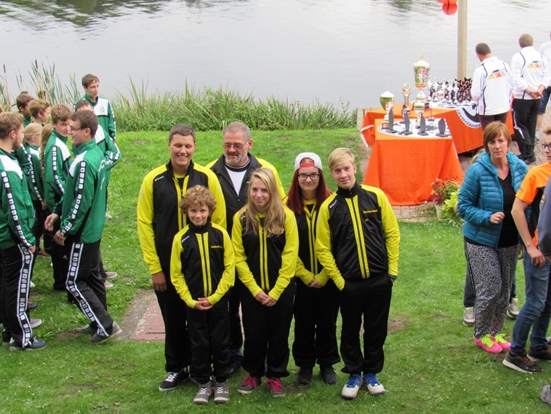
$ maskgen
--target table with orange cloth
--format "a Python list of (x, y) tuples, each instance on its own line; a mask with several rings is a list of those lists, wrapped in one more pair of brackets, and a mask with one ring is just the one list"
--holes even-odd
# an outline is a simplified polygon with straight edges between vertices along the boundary
[(454, 179), (462, 184), (463, 179), (463, 172), (451, 137), (423, 137), (416, 135), (407, 136), (390, 134), (383, 132), (380, 127), (382, 120), (376, 120), (374, 129), (376, 136), (364, 181), (364, 184), (380, 188), (387, 196), (392, 206), (416, 205), (421, 204), (431, 199), (432, 185), (436, 178), (445, 179)]
[[(459, 106), (452, 108), (446, 108), (440, 107), (432, 109), (432, 113), (435, 118), (445, 118), (458, 154), (474, 150), (483, 146), (482, 130), (476, 114), (476, 107), (468, 106)], [(385, 111), (381, 108), (368, 111), (366, 113), (361, 131), (362, 137), (369, 146), (373, 145), (375, 138), (375, 134), (374, 127), (376, 119), (383, 119)], [(402, 104), (396, 104), (394, 108), (395, 119), (401, 119)], [(514, 131), (513, 128), (511, 111), (506, 122), (512, 135)], [(410, 111), (410, 119), (417, 119), (416, 112)], [(424, 112), (425, 117), (429, 116), (430, 110)]]

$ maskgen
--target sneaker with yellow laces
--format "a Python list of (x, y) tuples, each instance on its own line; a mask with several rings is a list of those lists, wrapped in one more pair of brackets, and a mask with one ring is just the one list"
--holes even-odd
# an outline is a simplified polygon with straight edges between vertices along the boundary
[(501, 350), (508, 351), (511, 347), (511, 346), (510, 342), (506, 341), (504, 338), (504, 334), (498, 334), (494, 336), (492, 336), (492, 338), (493, 342), (500, 346), (503, 349)]
[(503, 350), (500, 345), (499, 345), (493, 341), (492, 336), (493, 335), (487, 334), (480, 338), (473, 337), (473, 339), (474, 343), (485, 351), (491, 353), (499, 354)]

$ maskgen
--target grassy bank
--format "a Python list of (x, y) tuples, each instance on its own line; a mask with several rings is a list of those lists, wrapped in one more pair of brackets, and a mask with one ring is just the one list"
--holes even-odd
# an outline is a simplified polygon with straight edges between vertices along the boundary
[[(255, 130), (297, 130), (350, 128), (355, 126), (355, 114), (350, 113), (348, 105), (343, 102), (333, 103), (291, 101), (269, 97), (265, 99), (257, 99), (251, 94), (244, 95), (226, 88), (213, 89), (209, 87), (199, 89), (186, 82), (184, 91), (170, 92), (148, 91), (147, 86), (143, 81), (138, 85), (130, 78), (130, 91), (119, 91), (115, 97), (109, 97), (112, 101), (119, 131), (132, 131), (169, 130), (175, 123), (186, 123), (200, 131), (221, 130), (231, 121), (242, 121)], [(84, 94), (74, 75), (65, 80), (61, 80), (55, 71), (55, 65), (35, 61), (28, 73), (28, 82), (34, 87), (29, 91), (33, 96), (44, 98), (53, 104), (62, 103), (71, 105)], [(5, 109), (15, 106), (15, 98), (22, 90), (24, 76), (20, 72), (17, 78), (17, 88), (9, 87), (5, 77), (0, 75), (0, 106)]]
[[(338, 386), (325, 386), (317, 377), (311, 387), (298, 387), (296, 381), (297, 368), (291, 358), (289, 366), (292, 375), (282, 380), (289, 393), (285, 398), (273, 399), (262, 388), (249, 396), (241, 396), (235, 391), (245, 375), (241, 370), (230, 382), (231, 402), (225, 406), (197, 407), (191, 402), (197, 388), (189, 383), (170, 393), (158, 393), (157, 386), (164, 377), (163, 343), (159, 342), (118, 341), (101, 346), (89, 346), (87, 338), (75, 337), (69, 332), (73, 327), (85, 325), (86, 321), (74, 307), (65, 304), (64, 297), (51, 293), (51, 270), (48, 260), (39, 257), (34, 280), (37, 285), (35, 300), (40, 307), (32, 316), (43, 318), (45, 322), (35, 333), (48, 340), (48, 348), (39, 352), (10, 352), (0, 348), (0, 364), (3, 374), (0, 379), (0, 405), (3, 412), (34, 413), (41, 409), (51, 413), (80, 413), (97, 412), (120, 413), (184, 412), (257, 413), (396, 413), (417, 413), (542, 412), (547, 409), (538, 399), (539, 389), (550, 380), (551, 365), (544, 363), (545, 372), (538, 375), (524, 375), (505, 368), (500, 362), (504, 355), (490, 356), (472, 344), (472, 329), (462, 325), (462, 297), (465, 266), (460, 229), (437, 221), (423, 223), (401, 223), (400, 276), (394, 287), (391, 315), (394, 332), (387, 337), (385, 369), (380, 377), (388, 392), (383, 397), (371, 397), (364, 389), (356, 400), (348, 402), (340, 399), (340, 391), (348, 376), (339, 372)], [(108, 291), (109, 308), (117, 321), (122, 319), (138, 289), (149, 289), (149, 276), (142, 259), (136, 236), (135, 207), (139, 185), (146, 172), (168, 160), (165, 132), (121, 134), (118, 140), (124, 158), (114, 170), (110, 187), (110, 210), (114, 218), (107, 223), (102, 246), (104, 261), (109, 269), (119, 272), (114, 288)], [(331, 150), (340, 145), (358, 149), (359, 138), (356, 129), (330, 131), (259, 132), (254, 134), (253, 153), (272, 162), (279, 169), (285, 189), (289, 186), (294, 158), (299, 152), (315, 150), (325, 163)], [(219, 156), (222, 150), (220, 132), (198, 133), (198, 147), (193, 159), (203, 164)], [(519, 297), (524, 301), (522, 266), (518, 266)], [(507, 321), (504, 331), (510, 334), (513, 321)]]

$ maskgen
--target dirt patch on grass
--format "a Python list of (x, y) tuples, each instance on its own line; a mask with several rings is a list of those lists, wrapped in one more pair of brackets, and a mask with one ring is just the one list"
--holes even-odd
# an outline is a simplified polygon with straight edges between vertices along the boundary
[(388, 333), (390, 334), (405, 329), (406, 325), (405, 322), (395, 319), (389, 319), (388, 324)]

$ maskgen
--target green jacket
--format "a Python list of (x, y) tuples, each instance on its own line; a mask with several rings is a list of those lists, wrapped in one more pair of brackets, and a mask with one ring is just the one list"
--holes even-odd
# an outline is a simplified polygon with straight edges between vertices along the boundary
[(44, 192), (43, 177), (42, 170), (40, 162), (40, 151), (39, 147), (28, 144), (26, 148), (27, 155), (30, 160), (30, 167), (28, 175), (29, 190), (33, 201), (42, 201), (44, 198)]
[(34, 211), (31, 198), (28, 189), (27, 180), (21, 169), (16, 157), (0, 149), (0, 175), (2, 182), (0, 189), (0, 248), (7, 248), (12, 247), (18, 244), (30, 249), (35, 244), (35, 238), (31, 232), (34, 222)]
[(101, 239), (105, 218), (106, 199), (105, 162), (103, 154), (93, 139), (86, 143), (75, 148), (75, 158), (70, 167), (65, 186), (65, 193), (63, 197), (60, 230), (60, 234), (65, 237), (71, 236), (74, 241), (84, 243), (94, 243)]
[(89, 102), (93, 108), (94, 112), (98, 118), (99, 125), (100, 125), (105, 133), (105, 135), (110, 137), (114, 142), (116, 139), (116, 126), (114, 114), (109, 100), (99, 95), (96, 102), (92, 102), (86, 94), (79, 100), (85, 100)]
[(53, 130), (44, 151), (44, 171), (45, 175), (44, 184), (44, 195), (47, 207), (50, 212), (54, 212), (56, 204), (60, 201), (64, 193), (64, 189), (68, 171), (71, 164), (71, 155), (67, 145), (67, 137), (62, 137)]

